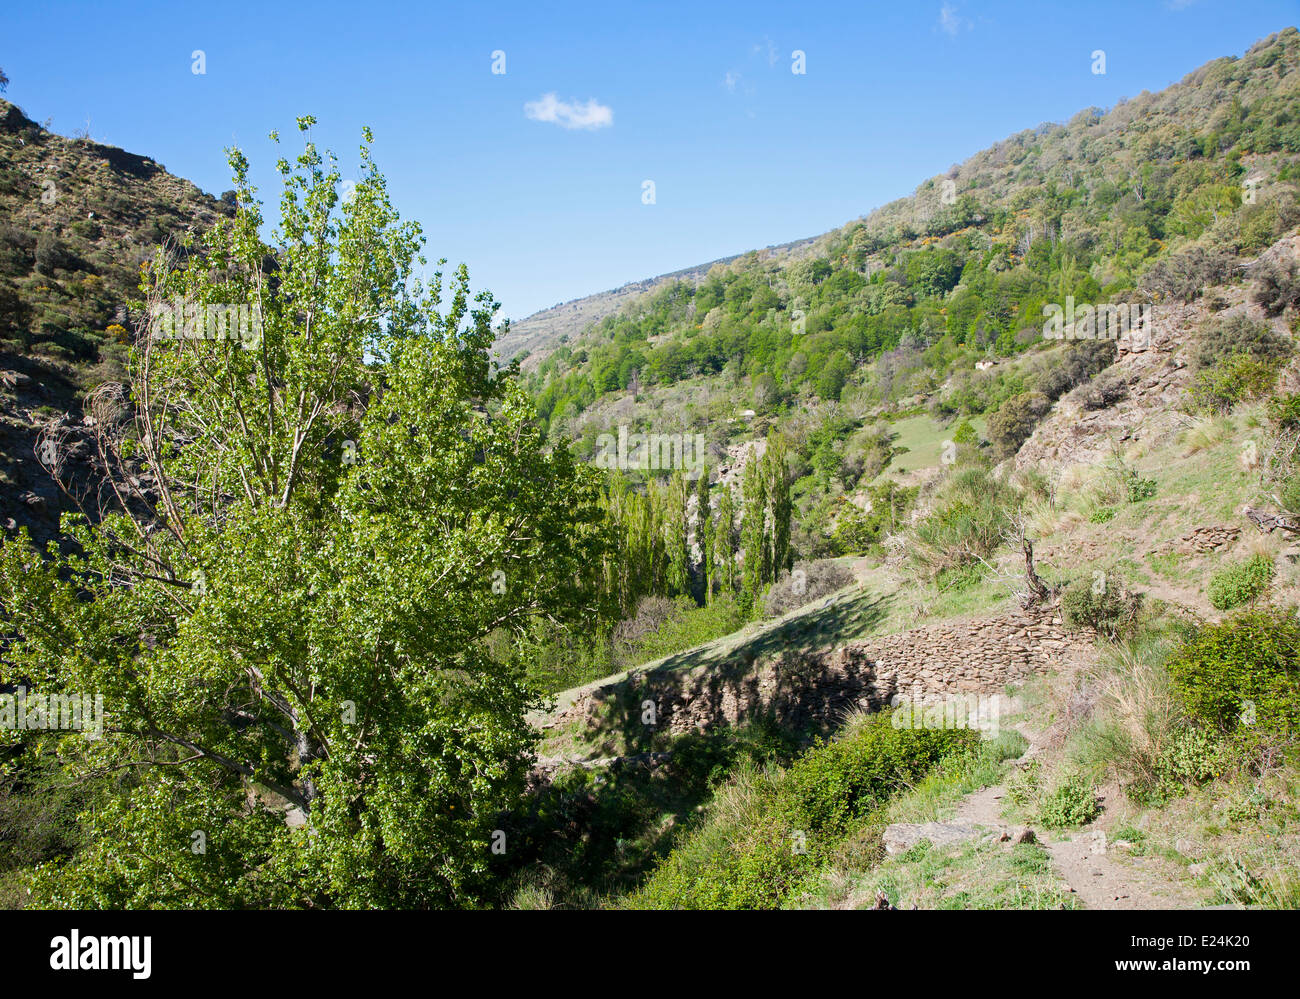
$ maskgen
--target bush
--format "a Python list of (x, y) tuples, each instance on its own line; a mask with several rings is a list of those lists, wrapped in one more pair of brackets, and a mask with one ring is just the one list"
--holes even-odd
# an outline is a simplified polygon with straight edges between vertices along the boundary
[(1047, 396), (1037, 392), (1027, 392), (1008, 398), (989, 419), (986, 434), (999, 460), (1014, 456), (1023, 444), (1032, 434), (1035, 427), (1051, 407)]
[(1013, 804), (1022, 807), (1027, 807), (1037, 800), (1042, 791), (1041, 784), (1041, 764), (1036, 760), (1032, 760), (1027, 764), (1018, 770), (1007, 783), (1007, 796)]
[(1139, 290), (1150, 297), (1190, 302), (1198, 297), (1204, 285), (1225, 283), (1234, 276), (1235, 259), (1232, 254), (1218, 249), (1208, 249), (1199, 245), (1194, 245), (1157, 261), (1148, 268), (1139, 281)]
[(1156, 494), (1157, 484), (1154, 479), (1139, 477), (1136, 472), (1130, 472), (1127, 482), (1127, 498), (1129, 503), (1135, 503), (1151, 498)]
[(706, 821), (675, 848), (627, 903), (634, 908), (776, 908), (813, 884), (824, 860), (847, 839), (876, 838), (879, 808), (897, 792), (915, 783), (945, 758), (970, 752), (978, 744), (978, 733), (971, 730), (893, 728), (888, 712), (873, 716), (837, 740), (819, 742), (784, 771), (762, 770), (743, 764), (731, 783), (717, 793)]
[(1153, 781), (1147, 785), (1137, 785), (1129, 789), (1130, 793), (1137, 800), (1154, 804), (1181, 796), (1189, 786), (1199, 786), (1219, 775), (1229, 760), (1229, 750), (1221, 738), (1203, 728), (1191, 727), (1176, 733), (1165, 751), (1155, 762)]
[(1062, 618), (1067, 627), (1076, 630), (1089, 627), (1106, 636), (1115, 638), (1130, 634), (1136, 625), (1142, 599), (1142, 594), (1128, 591), (1121, 579), (1098, 573), (1092, 581), (1080, 580), (1069, 585), (1061, 595)]
[(1166, 665), (1171, 650), (1190, 633), (1180, 622), (1165, 620), (1144, 631), (1139, 638), (1105, 648), (1097, 666), (1087, 672), (1080, 689), (1088, 691), (1092, 708), (1075, 741), (1072, 756), (1076, 765), (1086, 772), (1110, 773), (1134, 800), (1149, 804), (1181, 794), (1185, 783), (1197, 783), (1217, 773), (1218, 757), (1208, 747), (1221, 741), (1190, 723)]
[(1220, 413), (1228, 413), (1240, 402), (1261, 398), (1272, 390), (1277, 381), (1278, 365), (1275, 361), (1261, 360), (1242, 354), (1223, 359), (1212, 367), (1198, 372), (1188, 392), (1193, 410)]
[(1061, 778), (1053, 788), (1040, 799), (1037, 812), (1037, 819), (1044, 827), (1058, 829), (1084, 825), (1096, 818), (1101, 810), (1092, 782), (1081, 774), (1067, 774)]
[(1096, 378), (1083, 395), (1082, 402), (1085, 409), (1098, 410), (1110, 407), (1127, 398), (1129, 393), (1127, 376), (1122, 372), (1104, 372)]
[(1275, 608), (1241, 612), (1224, 622), (1203, 627), (1171, 656), (1167, 665), (1175, 687), (1189, 714), (1196, 720), (1222, 731), (1233, 731), (1245, 720), (1265, 730), (1291, 735), (1300, 731), (1300, 623), (1292, 613)]
[(1282, 396), (1278, 396), (1269, 400), (1267, 410), (1269, 420), (1276, 426), (1278, 430), (1295, 432), (1300, 429), (1300, 394), (1290, 394)]
[(968, 420), (962, 419), (953, 432), (952, 439), (953, 443), (959, 445), (964, 445), (977, 446), (979, 442), (978, 434)]
[(1300, 470), (1293, 470), (1280, 481), (1278, 499), (1283, 509), (1293, 516), (1300, 516)]
[(1195, 340), (1192, 356), (1194, 366), (1199, 370), (1213, 368), (1221, 362), (1239, 355), (1245, 355), (1255, 360), (1276, 362), (1273, 368), (1292, 353), (1293, 346), (1291, 341), (1277, 333), (1267, 324), (1239, 313), (1224, 317), (1219, 317), (1205, 324)]
[(844, 834), (852, 821), (866, 817), (870, 812), (930, 770), (942, 758), (954, 752), (973, 748), (980, 740), (974, 729), (894, 728), (891, 712), (873, 717), (845, 738), (821, 742), (793, 763), (785, 775), (783, 794), (791, 823), (813, 834)]
[(1113, 363), (1117, 354), (1117, 348), (1113, 341), (1101, 340), (1085, 343), (1067, 344), (1058, 350), (1049, 352), (1042, 357), (1046, 365), (1033, 379), (1032, 388), (1041, 393), (1050, 401), (1054, 401), (1075, 387), (1088, 381)]
[(66, 267), (70, 264), (71, 260), (66, 248), (58, 238), (47, 232), (42, 232), (38, 238), (35, 253), (35, 263), (38, 270), (45, 275), (52, 275), (56, 269)]
[(765, 598), (765, 611), (768, 616), (778, 616), (820, 599), (853, 583), (855, 578), (850, 568), (842, 563), (833, 561), (797, 562), (793, 571), (785, 575), (770, 588)]
[(857, 555), (864, 554), (879, 545), (887, 533), (891, 533), (906, 522), (907, 515), (915, 503), (920, 487), (904, 487), (887, 478), (882, 483), (869, 487), (867, 494), (871, 507), (870, 513), (847, 501), (843, 502), (837, 515), (831, 538), (831, 550), (838, 555)]
[(1208, 596), (1212, 606), (1220, 610), (1229, 610), (1253, 601), (1266, 590), (1274, 575), (1274, 565), (1271, 559), (1261, 554), (1256, 554), (1242, 562), (1223, 568), (1211, 576), (1208, 588)]
[(946, 571), (975, 564), (1001, 546), (1019, 497), (1012, 487), (994, 478), (983, 468), (969, 468), (954, 474), (940, 495), (930, 515), (917, 525), (909, 552), (914, 563), (930, 581), (936, 579)]
[(1258, 284), (1254, 294), (1254, 300), (1263, 307), (1268, 315), (1278, 315), (1286, 309), (1300, 306), (1300, 270), (1294, 262), (1284, 265), (1274, 262), (1270, 262), (1255, 268)]

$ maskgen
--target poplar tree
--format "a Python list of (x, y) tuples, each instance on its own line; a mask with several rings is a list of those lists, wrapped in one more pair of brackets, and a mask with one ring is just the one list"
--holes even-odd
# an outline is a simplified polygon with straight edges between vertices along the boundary
[(767, 489), (769, 513), (771, 524), (771, 582), (778, 578), (783, 570), (790, 570), (792, 563), (790, 544), (791, 518), (793, 510), (788, 471), (786, 462), (787, 446), (783, 436), (774, 433), (769, 439), (765, 460), (767, 468)]
[(680, 469), (674, 472), (665, 490), (665, 511), (664, 528), (668, 566), (668, 586), (673, 595), (689, 594), (691, 578), (688, 541), (687, 506), (688, 492), (683, 474)]
[(744, 542), (742, 589), (746, 602), (752, 605), (759, 595), (765, 582), (765, 564), (769, 561), (766, 555), (767, 541), (766, 521), (767, 517), (766, 476), (762, 458), (751, 452), (745, 471), (742, 490), (743, 514), (741, 526)]
[(718, 577), (721, 590), (728, 594), (734, 594), (736, 587), (735, 511), (731, 487), (723, 482), (720, 486), (717, 521), (713, 527), (714, 555), (713, 560), (714, 570)]
[[(258, 319), (257, 339), (154, 338), (145, 311), (128, 364), (129, 404), (121, 419), (95, 421), (96, 449), (112, 471), (117, 504), (99, 519), (66, 521), (74, 546), (41, 554), (20, 537), (0, 539), (0, 612), (6, 632), (0, 685), (31, 677), (49, 695), (103, 692), (104, 732), (93, 741), (76, 732), (23, 733), (56, 749), (61, 783), (94, 792), (96, 805), (78, 814), (77, 853), (41, 866), (29, 882), (33, 906), (67, 908), (416, 908), (482, 905), (497, 888), (488, 868), (498, 815), (522, 801), (537, 736), (525, 714), (542, 703), (525, 670), (526, 632), (541, 619), (575, 626), (590, 621), (605, 535), (597, 473), (543, 439), (529, 397), (512, 373), (492, 370), (494, 300), (471, 290), (465, 268), (423, 286), (414, 276), (423, 239), (417, 226), (399, 219), (370, 155), (368, 130), (353, 197), (340, 197), (341, 169), (306, 136), (305, 150), (280, 160), (280, 218), (264, 221), (243, 154), (232, 151), (237, 213), (191, 240), (184, 258), (161, 252), (141, 276), (146, 305), (247, 306)], [(488, 635), (512, 636), (506, 657), (489, 654)]]
[(700, 555), (700, 571), (703, 587), (703, 601), (706, 605), (711, 599), (711, 595), (714, 571), (713, 566), (713, 523), (709, 482), (709, 471), (706, 466), (700, 472), (696, 485), (696, 542)]

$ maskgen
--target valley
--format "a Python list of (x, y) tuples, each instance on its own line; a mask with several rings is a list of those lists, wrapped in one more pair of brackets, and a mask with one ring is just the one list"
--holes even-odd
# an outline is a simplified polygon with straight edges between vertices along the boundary
[(398, 212), (364, 129), (352, 181), (303, 115), (264, 202), (241, 149), (227, 150), (232, 189), (214, 197), (141, 155), (52, 131), (0, 100), (0, 589), (0, 697), (96, 697), (96, 737), (55, 724), (0, 726), (0, 906), (17, 909), (1280, 909), (1300, 906), (1300, 32), (1289, 26), (1162, 89), (1007, 136), (878, 210), (826, 233), (641, 280), (506, 323), (463, 265), (424, 276), (424, 229)]

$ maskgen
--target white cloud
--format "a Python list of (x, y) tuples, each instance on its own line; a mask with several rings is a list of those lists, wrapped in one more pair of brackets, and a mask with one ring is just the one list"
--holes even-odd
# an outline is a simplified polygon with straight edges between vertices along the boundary
[(737, 85), (741, 78), (740, 72), (728, 71), (725, 75), (724, 80), (724, 84), (729, 91), (734, 93)]
[(601, 104), (593, 98), (582, 104), (575, 101), (561, 101), (554, 92), (545, 94), (538, 100), (524, 103), (525, 116), (532, 120), (557, 124), (566, 129), (587, 129), (592, 130), (613, 125), (613, 113), (611, 108)]
[(964, 28), (968, 30), (971, 26), (971, 22), (958, 14), (955, 6), (950, 3), (944, 3), (941, 8), (939, 16), (939, 28), (949, 35), (954, 37)]
[(778, 60), (778, 53), (775, 45), (770, 38), (765, 36), (763, 42), (753, 45), (751, 52), (756, 56), (761, 56), (765, 54), (769, 67), (775, 66)]

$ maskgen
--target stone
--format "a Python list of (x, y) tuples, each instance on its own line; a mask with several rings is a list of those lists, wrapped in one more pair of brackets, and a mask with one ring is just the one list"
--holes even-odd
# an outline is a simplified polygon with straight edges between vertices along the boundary
[(936, 846), (951, 846), (978, 839), (984, 830), (967, 824), (927, 822), (919, 824), (911, 823), (898, 823), (887, 826), (882, 837), (887, 854), (896, 854), (904, 852), (923, 840), (927, 840)]

